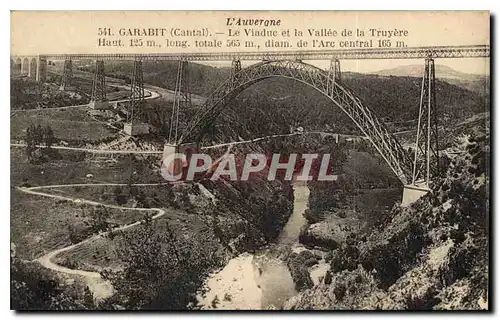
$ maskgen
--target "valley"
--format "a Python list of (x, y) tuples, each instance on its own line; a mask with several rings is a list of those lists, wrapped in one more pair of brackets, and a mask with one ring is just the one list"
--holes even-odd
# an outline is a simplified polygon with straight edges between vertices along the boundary
[[(212, 181), (208, 176), (198, 181), (170, 184), (162, 179), (160, 162), (172, 106), (176, 64), (169, 61), (152, 61), (144, 64), (144, 79), (149, 98), (137, 116), (151, 127), (149, 134), (138, 137), (123, 135), (130, 78), (126, 75), (132, 67), (130, 63), (110, 63), (106, 65), (108, 100), (118, 102), (112, 110), (91, 110), (86, 107), (90, 94), (92, 66), (84, 62), (77, 66), (74, 88), (68, 92), (56, 90), (59, 66), (51, 66), (52, 80), (36, 88), (31, 79), (13, 77), (11, 124), (11, 264), (13, 299), (16, 308), (115, 310), (256, 309), (446, 309), (464, 305), (471, 309), (480, 309), (488, 298), (485, 284), (488, 190), (489, 126), (477, 126), (489, 120), (488, 96), (441, 80), (436, 83), (440, 93), (443, 149), (458, 152), (443, 168), (448, 174), (432, 193), (407, 208), (400, 208), (402, 184), (368, 140), (362, 138), (353, 122), (320, 93), (290, 79), (272, 78), (256, 84), (235, 97), (202, 139), (202, 150), (216, 160), (231, 151), (239, 161), (250, 153), (307, 153), (332, 154), (331, 168), (338, 177), (337, 182), (268, 180), (266, 174), (247, 181), (232, 181), (227, 177)], [(394, 133), (415, 130), (419, 95), (418, 78), (346, 73), (342, 81), (361, 96)], [(193, 64), (190, 72), (193, 102), (178, 119), (181, 129), (202, 106), (217, 84), (229, 75), (229, 69)], [(33, 127), (52, 128), (52, 143), (41, 141), (28, 153), (27, 129)], [(40, 292), (40, 282), (53, 284)], [(412, 280), (415, 276), (424, 279), (421, 286)], [(410, 143), (412, 135), (400, 141)]]

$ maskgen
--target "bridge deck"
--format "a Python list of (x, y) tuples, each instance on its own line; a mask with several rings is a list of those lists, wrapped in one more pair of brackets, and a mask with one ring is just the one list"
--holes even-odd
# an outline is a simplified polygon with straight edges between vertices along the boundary
[(177, 60), (200, 61), (219, 61), (232, 60), (236, 58), (243, 60), (288, 60), (292, 59), (307, 60), (329, 60), (333, 58), (344, 60), (375, 59), (405, 59), (434, 58), (478, 58), (490, 56), (490, 45), (463, 45), (461, 46), (438, 46), (394, 48), (322, 50), (306, 51), (277, 51), (237, 52), (217, 52), (213, 53), (205, 52), (183, 53), (159, 53), (137, 54), (39, 54), (47, 59), (53, 60), (74, 59), (72, 60), (87, 59), (118, 60), (133, 60), (139, 58), (143, 60)]

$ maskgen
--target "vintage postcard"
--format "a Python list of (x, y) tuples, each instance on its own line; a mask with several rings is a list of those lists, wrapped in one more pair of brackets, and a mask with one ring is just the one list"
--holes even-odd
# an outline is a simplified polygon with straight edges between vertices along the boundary
[(10, 110), (11, 204), (10, 221), (11, 309), (16, 310), (473, 310), (489, 310), (490, 70), (490, 13), (483, 11), (345, 11), (15, 11), (11, 13)]

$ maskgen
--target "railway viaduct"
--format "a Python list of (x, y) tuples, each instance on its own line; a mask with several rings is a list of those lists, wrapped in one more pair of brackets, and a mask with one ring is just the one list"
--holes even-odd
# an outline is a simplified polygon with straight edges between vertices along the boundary
[[(260, 81), (273, 77), (283, 77), (301, 82), (320, 92), (332, 101), (332, 105), (349, 116), (374, 147), (404, 185), (403, 198), (403, 205), (409, 204), (428, 192), (435, 174), (439, 157), (438, 134), (438, 118), (435, 111), (435, 59), (486, 58), (490, 56), (490, 45), (460, 45), (458, 46), (442, 46), (344, 50), (246, 52), (129, 54), (54, 54), (31, 56), (11, 56), (12, 72), (34, 78), (38, 81), (46, 82), (47, 66), (48, 61), (64, 61), (64, 65), (60, 88), (64, 90), (71, 81), (72, 73), (72, 60), (94, 60), (96, 64), (90, 106), (97, 109), (108, 108), (106, 96), (104, 67), (105, 61), (116, 60), (127, 60), (134, 61), (130, 97), (128, 103), (128, 118), (123, 130), (130, 135), (140, 135), (148, 132), (148, 126), (139, 122), (134, 112), (144, 101), (144, 87), (142, 73), (142, 61), (169, 60), (179, 60), (170, 131), (165, 150), (178, 152), (184, 150), (186, 146), (197, 144), (211, 125), (224, 110), (225, 106), (243, 90)], [(409, 154), (369, 107), (350, 89), (343, 84), (341, 79), (340, 60), (361, 60), (362, 59), (420, 59), (424, 62), (425, 70), (422, 79), (418, 123), (413, 154)], [(231, 76), (215, 90), (187, 125), (187, 127), (180, 128), (176, 117), (183, 108), (191, 103), (187, 68), (190, 62), (202, 62), (205, 61), (231, 61)], [(324, 71), (303, 61), (322, 60), (330, 61), (330, 68)], [(241, 67), (241, 60), (258, 62), (246, 68)]]

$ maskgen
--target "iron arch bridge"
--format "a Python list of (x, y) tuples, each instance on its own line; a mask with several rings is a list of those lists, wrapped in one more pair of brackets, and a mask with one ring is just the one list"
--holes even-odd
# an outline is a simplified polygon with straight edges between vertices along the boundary
[(260, 81), (274, 77), (280, 77), (292, 79), (305, 84), (320, 92), (331, 100), (333, 104), (345, 113), (371, 142), (375, 148), (400, 180), (405, 185), (411, 181), (412, 173), (412, 162), (409, 155), (403, 148), (395, 137), (391, 134), (383, 123), (379, 121), (372, 110), (365, 105), (355, 93), (340, 82), (340, 71), (335, 74), (335, 66), (326, 71), (298, 60), (279, 60), (275, 61), (264, 61), (232, 73), (229, 79), (216, 89), (181, 133), (178, 144), (184, 141), (199, 141), (204, 134), (206, 128), (212, 124), (223, 110), (226, 104), (247, 88)]

